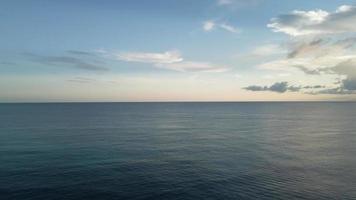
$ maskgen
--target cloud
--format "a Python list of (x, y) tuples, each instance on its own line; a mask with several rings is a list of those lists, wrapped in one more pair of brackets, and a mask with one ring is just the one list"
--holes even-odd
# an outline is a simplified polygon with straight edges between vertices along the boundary
[[(340, 94), (344, 95), (349, 94), (356, 94), (356, 58), (347, 59), (347, 60), (343, 59), (336, 60), (329, 60), (333, 63), (337, 63), (333, 65), (335, 66), (321, 67), (313, 69), (309, 67), (306, 67), (308, 62), (303, 65), (289, 65), (286, 63), (285, 67), (291, 67), (296, 68), (302, 71), (308, 75), (316, 75), (320, 76), (329, 75), (334, 75), (338, 81), (333, 84), (337, 86), (335, 87), (317, 91), (307, 92), (309, 94)], [(308, 86), (303, 87), (302, 89), (321, 89), (326, 87), (321, 87), (317, 85), (312, 88)]]
[(214, 29), (219, 28), (226, 31), (233, 33), (239, 33), (240, 31), (239, 29), (233, 26), (228, 24), (229, 23), (224, 23), (216, 22), (212, 20), (208, 20), (204, 22), (203, 23), (203, 30), (207, 32), (213, 31)]
[(117, 60), (121, 60), (129, 62), (136, 62), (149, 63), (153, 63), (166, 64), (179, 62), (183, 61), (183, 59), (178, 51), (167, 51), (163, 53), (154, 53), (140, 52), (136, 52), (120, 53), (116, 55)]
[(356, 59), (352, 59), (342, 62), (331, 68), (328, 69), (332, 71), (333, 72), (341, 75), (345, 75), (351, 77), (355, 77), (356, 79)]
[(304, 66), (300, 65), (298, 65), (294, 66), (294, 67), (302, 71), (306, 74), (311, 75), (319, 75), (321, 74), (320, 70), (316, 69), (310, 69)]
[[(101, 51), (96, 53), (92, 53), (83, 51), (76, 51), (72, 50), (66, 52), (71, 56), (46, 56), (29, 53), (23, 54), (27, 56), (34, 62), (39, 63), (45, 65), (49, 65), (69, 67), (88, 70), (95, 70), (99, 71), (104, 70), (109, 70), (106, 68), (101, 66), (100, 60), (92, 59), (91, 54), (95, 57), (103, 59), (111, 59), (128, 62), (148, 63), (157, 68), (172, 70), (182, 72), (223, 72), (228, 70), (227, 67), (206, 62), (184, 60), (179, 51), (168, 51), (161, 53), (153, 52), (155, 53), (147, 52), (130, 52), (114, 53), (106, 51)], [(74, 79), (69, 81), (78, 82), (84, 82), (84, 79)]]
[(323, 69), (324, 72), (328, 74), (335, 74), (340, 76), (340, 81), (339, 81), (335, 83), (339, 85), (337, 87), (325, 89), (324, 90), (314, 91), (310, 92), (310, 94), (339, 94), (343, 95), (352, 94), (356, 94), (356, 61), (351, 59), (340, 63), (333, 67)]
[(1, 65), (13, 66), (17, 64), (14, 62), (5, 61), (1, 61), (0, 64)]
[(98, 64), (94, 64), (88, 61), (85, 61), (80, 58), (75, 57), (71, 56), (46, 56), (29, 53), (24, 54), (30, 57), (32, 61), (45, 65), (58, 65), (62, 66), (75, 68), (80, 69), (96, 71), (105, 71), (109, 69)]
[(356, 92), (356, 78), (351, 77), (353, 78), (351, 78), (349, 77), (343, 80), (342, 81), (342, 88), (349, 91), (353, 91)]
[(284, 55), (287, 51), (282, 45), (278, 44), (270, 43), (265, 43), (267, 44), (262, 44), (259, 46), (255, 47), (250, 50), (238, 53), (233, 56), (240, 62), (243, 63), (250, 63), (248, 64), (255, 63), (261, 63), (269, 61), (273, 58), (279, 57)]
[(227, 31), (234, 33), (238, 33), (241, 31), (237, 28), (232, 26), (225, 23), (223, 23), (219, 25), (220, 27), (221, 28)]
[(333, 56), (338, 55), (345, 55), (347, 50), (349, 50), (355, 46), (356, 42), (356, 38), (354, 37), (348, 37), (350, 38), (336, 39), (337, 40), (328, 39), (328, 40), (320, 38), (310, 41), (306, 41), (304, 40), (300, 42), (295, 42), (295, 43), (291, 45), (291, 49), (289, 53), (288, 54), (287, 58), (310, 57), (312, 56), (317, 57), (323, 57), (331, 55)]
[(203, 27), (204, 31), (207, 31), (208, 32), (213, 30), (215, 26), (215, 23), (212, 21), (206, 21), (203, 23)]
[(300, 66), (308, 66), (307, 70), (308, 69), (314, 69), (313, 65), (314, 66), (316, 66), (317, 63), (315, 63), (309, 59), (303, 59), (280, 59), (267, 62), (260, 64), (257, 66), (259, 69), (268, 70), (284, 71), (291, 72), (296, 71), (294, 70)]
[(75, 77), (72, 79), (67, 80), (70, 82), (81, 83), (91, 83), (97, 81), (94, 79), (83, 77)]
[(217, 4), (220, 5), (228, 5), (233, 3), (233, 0), (217, 0)]
[[(277, 82), (270, 86), (262, 86), (254, 85), (242, 88), (246, 90), (258, 92), (263, 91), (267, 91), (280, 93), (291, 92), (303, 92), (307, 94), (326, 94), (327, 91), (332, 92), (336, 94), (341, 92), (336, 92), (335, 88), (331, 89), (323, 89), (327, 87), (323, 85), (316, 85), (296, 86), (289, 86), (288, 82)], [(346, 93), (345, 90), (344, 93)]]
[(72, 50), (71, 50), (67, 51), (67, 52), (74, 55), (92, 56), (95, 56), (95, 54), (90, 52), (82, 51)]
[(163, 53), (132, 52), (122, 53), (113, 56), (118, 60), (129, 62), (135, 62), (148, 63), (153, 64), (154, 67), (167, 69), (176, 71), (185, 72), (222, 72), (227, 70), (227, 67), (215, 65), (207, 62), (187, 61), (183, 59), (178, 51), (167, 51)]
[(352, 32), (356, 32), (356, 26), (354, 25), (356, 20), (356, 6), (342, 5), (337, 10), (333, 12), (329, 12), (319, 9), (315, 10), (307, 11), (296, 10), (291, 13), (282, 15), (271, 19), (271, 23), (266, 26), (270, 28), (275, 32), (281, 32), (293, 36), (311, 35), (320, 34), (330, 34)]
[(342, 62), (346, 61), (350, 59), (356, 59), (356, 55), (354, 53), (356, 41), (356, 37), (350, 37), (346, 38), (333, 38), (335, 39), (327, 38), (329, 39), (322, 38), (310, 40), (304, 39), (301, 41), (295, 41), (286, 46), (290, 49), (285, 59), (274, 60), (260, 64), (258, 67), (262, 69), (285, 71), (293, 72), (297, 69), (303, 72), (308, 75), (320, 75), (326, 72), (326, 69), (333, 67), (338, 64)]
[(262, 86), (252, 85), (244, 88), (242, 88), (246, 90), (258, 92), (259, 91), (268, 91), (280, 93), (284, 93), (288, 91), (292, 92), (296, 92), (300, 90), (302, 88), (300, 87), (292, 86), (288, 86), (288, 82), (277, 82), (270, 86)]
[(182, 62), (173, 63), (162, 65), (163, 64), (159, 64), (156, 66), (177, 71), (186, 72), (222, 72), (227, 71), (227, 68), (223, 66), (214, 65), (209, 63), (204, 62), (184, 61)]
[(261, 46), (260, 46), (254, 49), (249, 55), (256, 56), (269, 56), (279, 54), (281, 54), (285, 52), (280, 45), (274, 44), (266, 44)]
[(254, 6), (259, 4), (262, 0), (231, 0), (216, 0), (216, 2), (218, 6), (231, 7), (239, 7)]
[(292, 42), (286, 44), (288, 52), (285, 58), (267, 62), (259, 65), (258, 67), (263, 69), (292, 72), (296, 70), (302, 71), (306, 75), (320, 76), (320, 81), (326, 82), (327, 81), (334, 82), (327, 87), (322, 85), (306, 86), (300, 88), (300, 91), (309, 94), (322, 94), (345, 95), (356, 94), (356, 54), (355, 56), (356, 37), (352, 36), (356, 31), (354, 24), (356, 20), (356, 6), (340, 6), (335, 12), (329, 12), (319, 9), (308, 11), (294, 11), (290, 13), (273, 18), (268, 26), (275, 32), (281, 32), (293, 36), (305, 36), (303, 37), (292, 37)]
[(323, 94), (341, 95), (347, 95), (356, 94), (356, 91), (345, 90), (343, 87), (334, 87), (336, 88), (331, 88), (317, 91), (307, 92), (306, 94), (318, 95)]
[(296, 47), (290, 52), (289, 53), (287, 57), (290, 58), (294, 58), (309, 52), (315, 51), (316, 47), (317, 49), (323, 41), (322, 39), (318, 39), (307, 43), (304, 43), (300, 44)]
[(340, 63), (334, 67), (328, 69), (329, 71), (340, 75), (345, 76), (345, 78), (341, 80), (341, 84), (340, 88), (344, 90), (356, 92), (356, 60), (354, 59), (353, 59)]
[(319, 89), (324, 88), (327, 86), (319, 85), (315, 85), (313, 86), (304, 86), (303, 89)]

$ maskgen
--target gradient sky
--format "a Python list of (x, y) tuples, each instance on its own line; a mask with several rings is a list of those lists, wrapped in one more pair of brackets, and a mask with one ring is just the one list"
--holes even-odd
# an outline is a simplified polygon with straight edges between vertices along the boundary
[(301, 100), (356, 100), (356, 1), (346, 0), (285, 0), (126, 0), (63, 0), (57, 1), (33, 0), (1, 0), (0, 8), (0, 102), (92, 101), (238, 101)]

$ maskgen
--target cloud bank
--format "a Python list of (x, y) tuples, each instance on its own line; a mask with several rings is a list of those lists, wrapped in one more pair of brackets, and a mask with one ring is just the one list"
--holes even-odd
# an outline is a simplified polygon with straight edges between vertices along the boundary
[(324, 91), (326, 87), (326, 86), (321, 85), (317, 85), (297, 86), (290, 86), (288, 82), (277, 82), (269, 86), (263, 86), (253, 85), (243, 88), (244, 89), (250, 91), (258, 92), (265, 91), (280, 93), (291, 92), (296, 92), (305, 91), (305, 93), (311, 93), (316, 94), (316, 92), (314, 91), (310, 92), (310, 90), (314, 90), (316, 89), (322, 91)]
[[(270, 24), (266, 25), (275, 32), (280, 32), (292, 36), (286, 46), (288, 50), (286, 57), (260, 64), (258, 67), (264, 70), (286, 71), (290, 73), (302, 72), (308, 76), (320, 76), (320, 80), (325, 81), (330, 80), (329, 88), (321, 87), (308, 88), (304, 87), (301, 90), (309, 89), (311, 91), (304, 92), (310, 94), (356, 94), (356, 56), (355, 52), (356, 48), (356, 36), (355, 38), (356, 28), (355, 24), (356, 18), (356, 6), (342, 5), (332, 12), (318, 9), (307, 11), (296, 10), (290, 13), (278, 16), (272, 19)], [(261, 87), (265, 89), (269, 87)]]
[(356, 26), (354, 25), (356, 20), (356, 6), (344, 5), (338, 7), (336, 11), (332, 12), (328, 12), (320, 9), (307, 11), (296, 10), (288, 14), (279, 15), (278, 17), (271, 19), (271, 23), (267, 25), (270, 28), (275, 32), (281, 32), (293, 36), (313, 35), (318, 34), (330, 34), (350, 32), (356, 32)]
[(280, 93), (284, 93), (288, 91), (292, 92), (296, 92), (300, 90), (300, 87), (289, 86), (288, 83), (289, 82), (277, 82), (270, 86), (263, 86), (253, 85), (243, 88), (243, 89), (251, 91), (259, 92), (260, 91), (267, 91)]

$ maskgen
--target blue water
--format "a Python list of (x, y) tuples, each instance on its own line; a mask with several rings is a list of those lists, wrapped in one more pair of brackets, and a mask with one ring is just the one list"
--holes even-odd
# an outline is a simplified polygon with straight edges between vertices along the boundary
[(74, 199), (246, 199), (356, 199), (356, 103), (66, 103), (62, 104), (0, 104), (0, 200), (14, 199), (18, 200), (29, 199), (39, 200)]

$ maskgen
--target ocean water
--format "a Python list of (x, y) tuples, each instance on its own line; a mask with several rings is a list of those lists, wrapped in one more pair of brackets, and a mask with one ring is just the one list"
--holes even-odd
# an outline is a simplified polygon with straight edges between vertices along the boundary
[(64, 103), (60, 104), (0, 104), (0, 200), (14, 199), (18, 200), (31, 199), (37, 200), (80, 199), (235, 199), (356, 199), (356, 103)]

